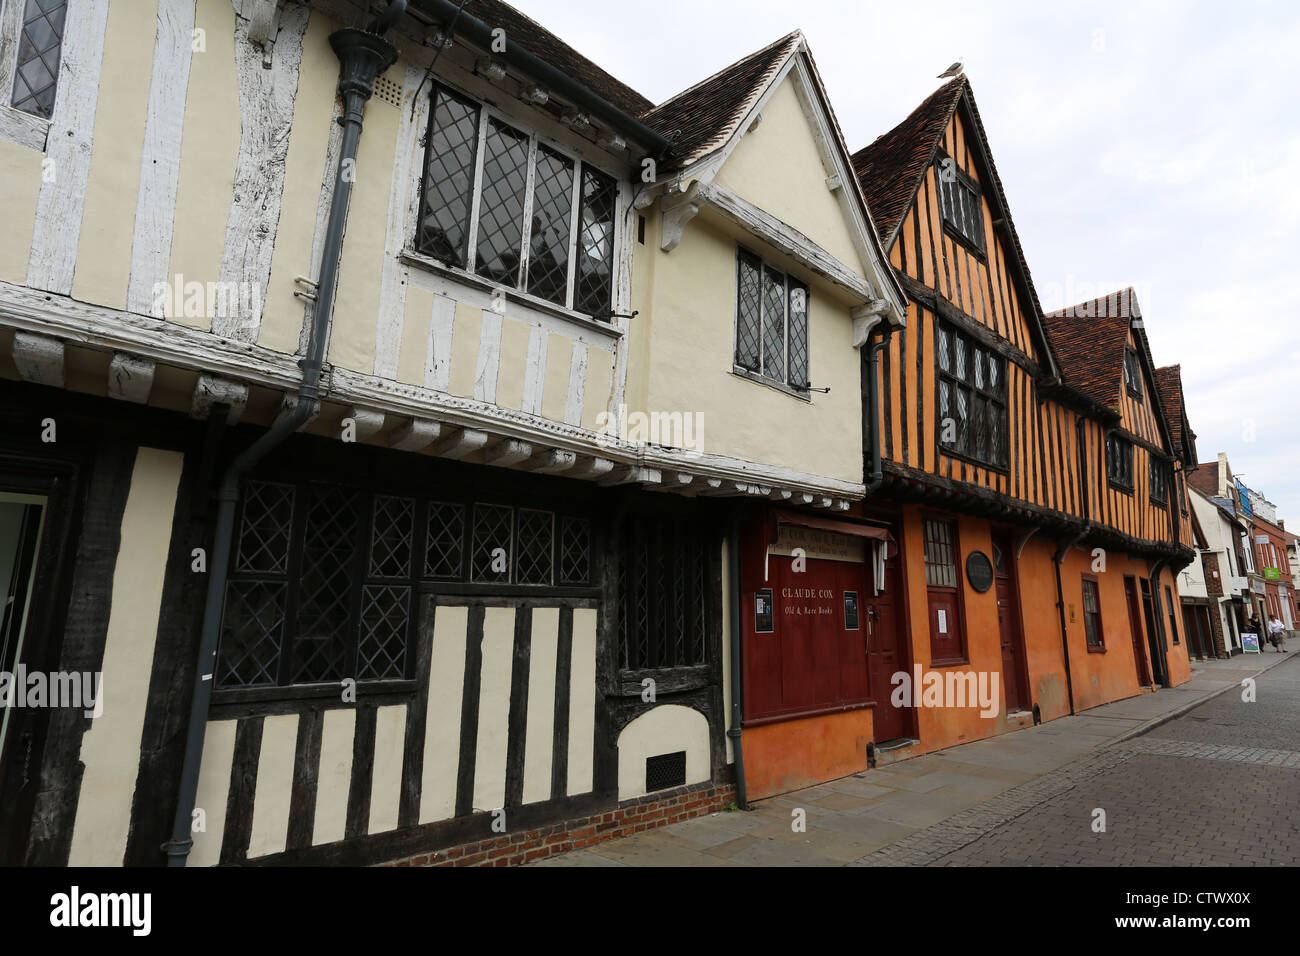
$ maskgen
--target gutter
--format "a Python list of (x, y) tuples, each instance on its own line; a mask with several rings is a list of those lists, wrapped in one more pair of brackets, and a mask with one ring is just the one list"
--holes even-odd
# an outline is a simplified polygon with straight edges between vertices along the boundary
[[(642, 145), (657, 159), (661, 159), (671, 148), (670, 142), (634, 117), (610, 103), (570, 76), (542, 60), (506, 36), (505, 51), (499, 54), (504, 60), (545, 85), (569, 102), (587, 111)], [(443, 24), (455, 23), (455, 32), (481, 50), (491, 51), (496, 41), (492, 27), (461, 9), (465, 5), (445, 0), (413, 0), (412, 9)]]
[(1076, 712), (1072, 682), (1072, 675), (1066, 623), (1064, 611), (1063, 589), (1060, 568), (1066, 554), (1086, 537), (1093, 524), (1088, 520), (1081, 531), (1072, 539), (1060, 545), (1053, 556), (1053, 561), (1057, 593), (1057, 606), (1062, 639), (1062, 644), (1070, 712), (1073, 716)]
[[(191, 825), (216, 666), (226, 585), (241, 478), (310, 419), (320, 399), (324, 355), (336, 290), (339, 262), (354, 176), (350, 172), (358, 151), (365, 102), (370, 98), (376, 77), (397, 60), (397, 50), (377, 33), (345, 28), (330, 35), (329, 41), (340, 62), (339, 93), (344, 103), (340, 122), (343, 134), (323, 249), (320, 274), (305, 356), (299, 364), (303, 372), (294, 408), (234, 459), (226, 470), (217, 493), (218, 508), (201, 636), (172, 836), (162, 847), (169, 867), (183, 867), (192, 846)], [(407, 0), (390, 0), (389, 8), (370, 25), (385, 31), (406, 8)]]

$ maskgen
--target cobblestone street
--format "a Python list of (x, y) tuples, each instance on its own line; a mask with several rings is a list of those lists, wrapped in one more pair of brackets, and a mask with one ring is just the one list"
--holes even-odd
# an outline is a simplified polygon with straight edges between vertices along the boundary
[[(1109, 748), (1115, 763), (935, 862), (941, 865), (1300, 865), (1300, 721), (1300, 664), (1293, 658), (1258, 678), (1256, 702), (1243, 703), (1241, 693), (1230, 691), (1143, 736)], [(1097, 808), (1105, 811), (1106, 832), (1092, 832), (1093, 814)]]

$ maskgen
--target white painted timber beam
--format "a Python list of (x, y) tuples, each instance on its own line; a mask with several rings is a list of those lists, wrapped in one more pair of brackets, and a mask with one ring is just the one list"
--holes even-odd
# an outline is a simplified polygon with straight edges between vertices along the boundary
[(661, 470), (632, 465), (625, 465), (614, 469), (608, 476), (600, 480), (600, 484), (604, 486), (615, 486), (634, 483), (657, 484), (662, 483), (662, 474)]
[(511, 439), (506, 439), (495, 444), (486, 449), (483, 455), (484, 463), (498, 467), (508, 467), (531, 458), (533, 454), (533, 448), (529, 443)]
[(615, 464), (614, 460), (596, 456), (583, 456), (579, 455), (577, 464), (569, 476), (587, 480), (599, 480), (613, 471)]
[(570, 471), (577, 465), (577, 454), (571, 451), (556, 449), (549, 449), (541, 452), (524, 463), (523, 467), (527, 470), (542, 474), (558, 474)]
[(485, 447), (490, 439), (488, 433), (475, 429), (461, 428), (452, 432), (432, 450), (437, 456), (456, 460), (461, 460)]
[(62, 388), (66, 384), (65, 369), (65, 349), (62, 341), (54, 337), (19, 331), (14, 334), (13, 359), (21, 377), (28, 382)]
[(773, 247), (865, 301), (875, 300), (877, 296), (871, 284), (814, 241), (797, 230), (717, 183), (699, 185), (695, 198), (696, 202), (709, 204), (726, 218), (761, 238)]
[(441, 425), (437, 422), (415, 418), (395, 430), (390, 438), (390, 447), (396, 450), (409, 451), (421, 451), (437, 439), (441, 431)]
[(769, 496), (770, 499), (780, 502), (789, 502), (793, 496), (792, 490), (778, 488), (773, 490)]
[(232, 425), (238, 422), (247, 404), (249, 390), (247, 385), (201, 373), (196, 383), (191, 412), (192, 417), (203, 419), (207, 418), (216, 404), (223, 404), (230, 406), (225, 423)]
[(113, 398), (140, 404), (147, 404), (150, 395), (157, 365), (152, 361), (135, 357), (122, 353), (115, 353), (110, 362), (108, 381), (108, 395)]
[(352, 406), (347, 411), (343, 420), (351, 419), (355, 430), (355, 437), (357, 441), (363, 441), (382, 430), (386, 417), (384, 412)]

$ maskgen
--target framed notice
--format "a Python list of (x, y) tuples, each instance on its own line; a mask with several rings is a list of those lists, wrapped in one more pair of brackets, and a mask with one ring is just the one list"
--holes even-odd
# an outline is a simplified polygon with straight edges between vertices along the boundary
[(1241, 635), (1243, 647), (1243, 653), (1261, 653), (1259, 634), (1252, 632), (1243, 632)]
[(860, 629), (860, 621), (858, 593), (854, 591), (844, 591), (844, 630), (854, 631)]
[(757, 590), (756, 594), (755, 615), (755, 632), (760, 633), (773, 633), (774, 627), (773, 590), (769, 588)]

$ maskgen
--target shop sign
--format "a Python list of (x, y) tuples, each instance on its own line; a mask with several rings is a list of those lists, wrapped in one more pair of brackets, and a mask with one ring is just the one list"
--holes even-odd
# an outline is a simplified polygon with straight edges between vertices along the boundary
[(993, 568), (988, 556), (981, 551), (973, 551), (968, 556), (966, 563), (967, 580), (973, 589), (980, 593), (986, 593), (993, 584), (994, 576)]
[(772, 545), (769, 553), (790, 556), (796, 548), (803, 550), (805, 558), (813, 559), (863, 563), (865, 559), (862, 539), (851, 535), (844, 535), (822, 530), (788, 525), (780, 525), (776, 542)]
[(1264, 570), (1264, 577), (1268, 580), (1280, 580), (1281, 575), (1279, 569), (1274, 567), (1266, 567)]

